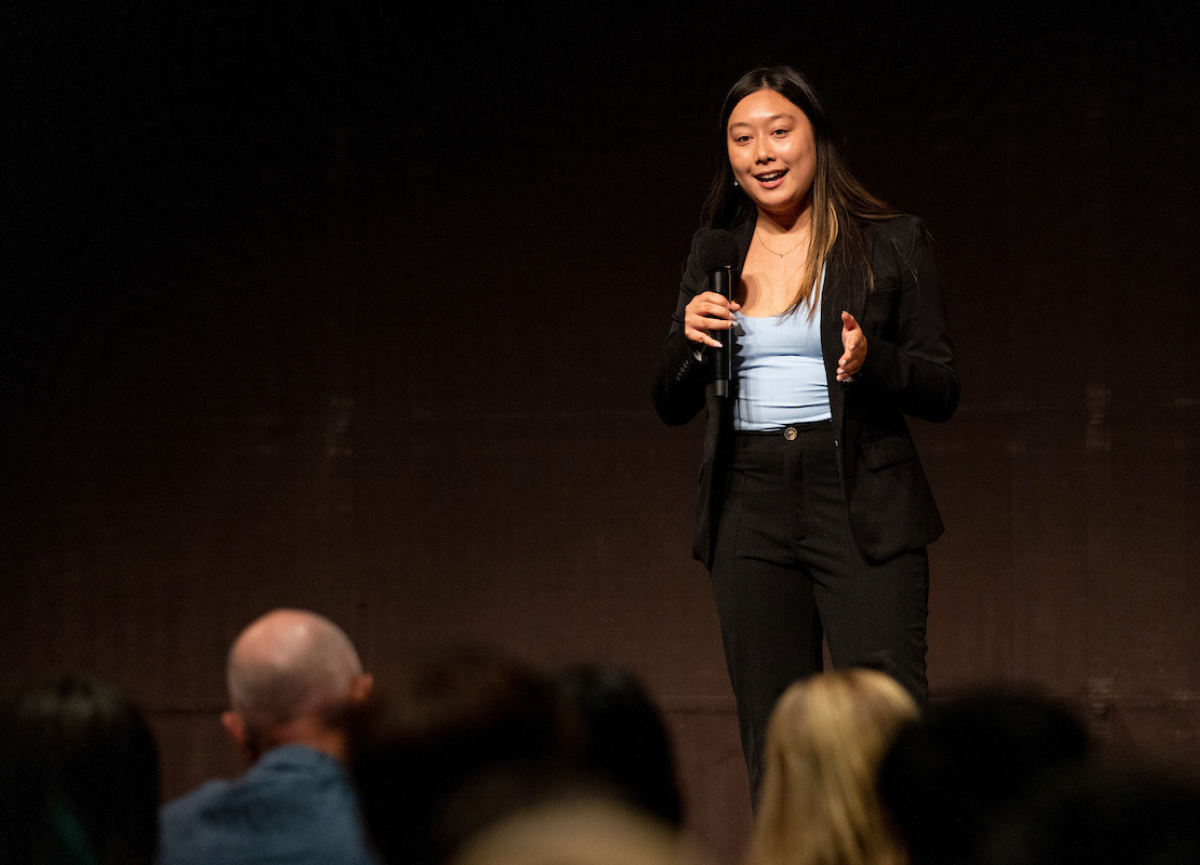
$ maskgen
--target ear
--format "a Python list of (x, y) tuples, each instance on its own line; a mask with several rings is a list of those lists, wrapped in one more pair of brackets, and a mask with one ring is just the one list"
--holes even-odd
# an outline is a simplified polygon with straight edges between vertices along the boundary
[(251, 741), (245, 720), (241, 714), (234, 710), (227, 710), (221, 714), (221, 723), (238, 751), (247, 761), (253, 762), (257, 756)]
[(366, 701), (372, 690), (373, 686), (373, 675), (365, 673), (358, 676), (352, 681), (347, 698), (348, 703), (353, 704), (361, 703)]

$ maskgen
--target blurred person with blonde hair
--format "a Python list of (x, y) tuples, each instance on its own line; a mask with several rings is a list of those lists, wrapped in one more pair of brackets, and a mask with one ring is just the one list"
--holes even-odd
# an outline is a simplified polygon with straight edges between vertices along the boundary
[(875, 791), (879, 764), (900, 727), (918, 717), (917, 703), (893, 678), (873, 670), (853, 668), (820, 674), (792, 685), (780, 698), (770, 718), (759, 803), (745, 865), (899, 865), (905, 861), (902, 844), (884, 816)]
[(450, 865), (688, 865), (701, 862), (673, 826), (659, 817), (612, 796), (568, 792), (555, 798), (518, 810), (488, 826), (469, 840)]

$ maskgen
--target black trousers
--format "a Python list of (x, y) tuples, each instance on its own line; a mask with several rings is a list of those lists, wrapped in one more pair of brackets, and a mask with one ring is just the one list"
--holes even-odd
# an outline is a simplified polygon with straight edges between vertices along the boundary
[(822, 636), (835, 667), (870, 666), (891, 674), (921, 702), (928, 696), (925, 667), (929, 561), (925, 548), (910, 551), (882, 564), (870, 564), (861, 555), (850, 532), (846, 504), (840, 488), (832, 422), (795, 425), (774, 433), (737, 433), (724, 483), (713, 564), (711, 570), (728, 668), (737, 703), (743, 748), (753, 792), (758, 790), (769, 715), (777, 699), (790, 684), (823, 668)]

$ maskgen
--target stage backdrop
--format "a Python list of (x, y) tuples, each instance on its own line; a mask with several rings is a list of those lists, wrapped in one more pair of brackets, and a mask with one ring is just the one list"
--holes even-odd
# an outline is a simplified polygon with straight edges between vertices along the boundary
[(280, 604), (315, 609), (343, 624), (377, 674), (424, 647), (461, 642), (491, 645), (546, 669), (598, 659), (627, 666), (649, 684), (674, 730), (694, 831), (722, 862), (735, 861), (749, 823), (748, 796), (708, 577), (688, 556), (700, 424), (669, 430), (652, 414), (648, 385), (713, 162), (717, 109), (727, 85), (756, 62), (790, 62), (808, 72), (843, 124), (851, 165), (880, 196), (926, 219), (943, 272), (964, 392), (961, 409), (946, 425), (914, 428), (948, 531), (933, 549), (929, 669), (935, 700), (981, 682), (1027, 685), (1076, 703), (1104, 741), (1187, 765), (1200, 759), (1197, 511), (1200, 356), (1195, 350), (1200, 80), (1182, 13), (1164, 4), (1133, 14), (1061, 11), (921, 14), (832, 3), (651, 10), (624, 3), (514, 10), (507, 4), (459, 4), (451, 21), (440, 12), (277, 10), (58, 3), (6, 14), (0, 62), (12, 105), (6, 112), (4, 279), (0, 326), (4, 399), (0, 640), (3, 686), (69, 670), (110, 679), (145, 707), (160, 739), (168, 796), (239, 768), (219, 731), (225, 649), (254, 616)]

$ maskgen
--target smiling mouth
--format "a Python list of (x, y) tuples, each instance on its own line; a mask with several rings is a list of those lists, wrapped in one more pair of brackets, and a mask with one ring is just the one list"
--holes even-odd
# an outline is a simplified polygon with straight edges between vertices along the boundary
[(775, 171), (758, 175), (755, 175), (755, 179), (761, 183), (767, 184), (772, 183), (781, 179), (786, 175), (787, 171), (786, 169), (783, 170)]

